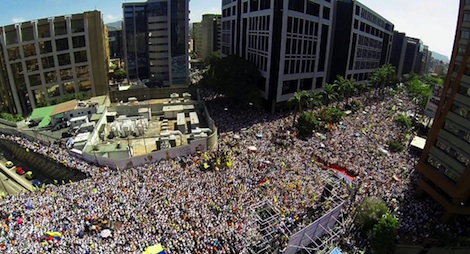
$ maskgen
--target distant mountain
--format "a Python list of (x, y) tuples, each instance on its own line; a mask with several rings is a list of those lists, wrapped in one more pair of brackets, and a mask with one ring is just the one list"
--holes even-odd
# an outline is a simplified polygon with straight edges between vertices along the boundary
[(437, 60), (443, 61), (444, 62), (449, 63), (450, 61), (448, 57), (448, 56), (443, 55), (433, 51), (432, 53), (432, 57)]
[(117, 21), (113, 22), (105, 24), (108, 28), (108, 30), (112, 31), (115, 30), (121, 30), (122, 28), (122, 21)]

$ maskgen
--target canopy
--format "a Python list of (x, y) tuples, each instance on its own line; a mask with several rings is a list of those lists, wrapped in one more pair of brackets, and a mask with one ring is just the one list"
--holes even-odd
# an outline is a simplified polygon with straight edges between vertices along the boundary
[(164, 250), (163, 246), (160, 244), (156, 244), (158, 245), (150, 246), (141, 254), (163, 254), (165, 253)]
[(422, 150), (424, 149), (426, 143), (426, 139), (422, 138), (418, 136), (415, 136), (411, 142), (411, 146), (419, 149)]
[(101, 231), (100, 236), (103, 238), (107, 238), (111, 236), (111, 230), (107, 229), (105, 229)]

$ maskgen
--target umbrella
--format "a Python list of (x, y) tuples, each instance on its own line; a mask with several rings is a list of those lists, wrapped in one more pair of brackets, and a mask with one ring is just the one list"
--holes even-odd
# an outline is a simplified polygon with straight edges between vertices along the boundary
[(111, 230), (107, 229), (105, 229), (101, 231), (100, 236), (103, 238), (107, 238), (111, 236)]
[(32, 185), (36, 187), (41, 187), (42, 185), (42, 184), (39, 180), (35, 179), (32, 181)]
[(261, 133), (257, 133), (256, 136), (258, 138), (262, 138), (263, 136), (263, 134)]
[(360, 135), (359, 131), (358, 133), (357, 131), (354, 135), (354, 136), (359, 137)]
[(158, 245), (150, 246), (148, 247), (143, 254), (155, 254), (164, 253), (164, 249), (162, 245), (160, 244), (156, 244)]
[(25, 178), (29, 180), (31, 180), (35, 177), (34, 176), (32, 171), (27, 171), (25, 175)]
[(254, 146), (249, 146), (246, 148), (250, 151), (254, 151), (253, 152), (257, 151), (257, 148)]
[(240, 139), (240, 135), (236, 134), (235, 136), (234, 134), (234, 139)]

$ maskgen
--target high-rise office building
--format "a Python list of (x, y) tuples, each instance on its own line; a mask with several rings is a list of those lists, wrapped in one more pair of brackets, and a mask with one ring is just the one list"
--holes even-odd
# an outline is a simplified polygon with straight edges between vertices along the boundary
[(140, 80), (148, 84), (157, 84), (163, 86), (184, 85), (188, 85), (189, 70), (188, 65), (189, 9), (188, 11), (189, 0), (150, 0), (145, 2), (123, 4), (124, 19), (123, 32), (127, 74), (130, 80)]
[(407, 46), (407, 42), (405, 33), (401, 33), (397, 31), (394, 31), (393, 40), (390, 59), (390, 64), (394, 66), (396, 70), (397, 76), (400, 77), (402, 76), (404, 60), (405, 56), (405, 50)]
[(334, 17), (334, 44), (332, 54), (329, 82), (333, 82), (338, 75), (343, 76), (348, 79), (354, 79), (359, 82), (367, 80), (372, 72), (384, 64), (389, 62), (392, 43), (393, 31), (394, 25), (390, 22), (361, 3), (354, 0), (339, 0), (334, 2), (336, 3)]
[(113, 59), (118, 59), (123, 58), (124, 53), (123, 55), (122, 35), (122, 28), (109, 28), (108, 26), (108, 37), (110, 54), (110, 58)]
[(220, 51), (221, 27), (221, 14), (203, 14), (201, 23), (193, 24), (196, 25), (196, 30), (194, 31), (195, 37), (195, 52), (197, 53), (198, 57), (203, 59), (213, 52)]
[(18, 113), (25, 114), (38, 107), (56, 103), (63, 97), (69, 95), (82, 94), (86, 96), (94, 96), (106, 94), (108, 90), (108, 62), (106, 32), (100, 11), (91, 11), (83, 13), (53, 17), (14, 24), (0, 27), (0, 87), (3, 110), (16, 114)]
[(403, 66), (401, 74), (403, 75), (411, 73), (416, 73), (417, 68), (418, 70), (420, 50), (422, 43), (420, 39), (409, 37), (405, 38), (406, 42), (405, 53), (403, 61)]
[(448, 74), (446, 79), (433, 125), (429, 133), (425, 147), (416, 168), (422, 173), (418, 183), (420, 193), (426, 192), (445, 208), (446, 212), (442, 218), (445, 222), (454, 215), (470, 215), (470, 71), (467, 67), (470, 63), (470, 13), (470, 2), (461, 0), (458, 20), (452, 56)]
[(273, 109), (277, 102), (287, 101), (296, 92), (300, 90), (310, 90), (321, 89), (326, 81), (330, 52), (333, 12), (333, 4), (331, 0), (278, 0), (274, 1), (266, 0), (257, 1), (239, 0), (222, 0), (222, 25), (221, 54), (226, 55), (235, 54), (244, 58), (255, 64), (260, 71), (263, 78), (258, 84), (267, 107)]

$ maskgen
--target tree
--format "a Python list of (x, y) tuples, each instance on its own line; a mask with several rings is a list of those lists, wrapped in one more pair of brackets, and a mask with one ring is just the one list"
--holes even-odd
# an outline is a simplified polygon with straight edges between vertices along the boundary
[(337, 93), (338, 93), (340, 98), (342, 99), (351, 97), (352, 95), (356, 93), (357, 88), (357, 84), (355, 80), (351, 79), (347, 79), (341, 76), (337, 76), (337, 78), (334, 82), (336, 85), (337, 89)]
[(316, 113), (312, 111), (307, 111), (309, 112), (303, 112), (300, 116), (297, 123), (297, 129), (300, 137), (304, 138), (307, 137), (311, 136), (313, 131), (315, 130), (319, 130), (322, 128), (323, 124), (318, 118)]
[(301, 91), (293, 93), (295, 94), (288, 100), (288, 103), (295, 106), (295, 112), (293, 122), (293, 127), (295, 124), (296, 117), (299, 112), (303, 112), (303, 106), (308, 106), (310, 97), (308, 92), (304, 90)]
[(358, 208), (356, 212), (356, 216), (354, 222), (356, 226), (362, 228), (364, 232), (372, 229), (375, 224), (379, 221), (382, 216), (388, 212), (388, 209), (385, 203), (381, 198), (375, 197), (366, 197)]
[(415, 76), (410, 80), (406, 82), (407, 88), (410, 95), (418, 106), (416, 110), (415, 114), (423, 112), (426, 106), (428, 100), (431, 95), (432, 91), (431, 87), (427, 84), (423, 83), (420, 79), (419, 76)]
[(119, 80), (123, 79), (127, 77), (126, 71), (123, 69), (116, 69), (114, 72), (114, 77)]
[(320, 93), (322, 96), (324, 102), (323, 102), (325, 106), (329, 106), (330, 103), (335, 102), (338, 98), (339, 95), (338, 95), (336, 87), (336, 84), (326, 84), (324, 90), (323, 89)]
[(321, 93), (319, 92), (313, 92), (308, 96), (310, 96), (309, 100), (310, 108), (321, 107), (323, 105), (322, 100), (323, 102), (323, 97)]
[(398, 82), (398, 78), (396, 74), (396, 70), (395, 67), (390, 64), (386, 64), (381, 67), (375, 70), (370, 77), (371, 82), (377, 90), (379, 94), (379, 96), (383, 99), (385, 95), (385, 87), (397, 85), (395, 84)]
[(371, 237), (371, 246), (373, 250), (377, 253), (395, 253), (395, 245), (396, 247), (395, 241), (397, 234), (399, 223), (398, 219), (393, 215), (389, 213), (385, 213), (380, 219), (378, 223), (373, 227)]
[(257, 107), (261, 104), (260, 97), (260, 93), (257, 84), (261, 78), (261, 75), (258, 69), (250, 62), (236, 55), (232, 55), (219, 59), (213, 58), (211, 63), (207, 70), (205, 71), (201, 80), (199, 83), (200, 86), (214, 90), (225, 95), (225, 97), (242, 107), (247, 107), (249, 104)]

